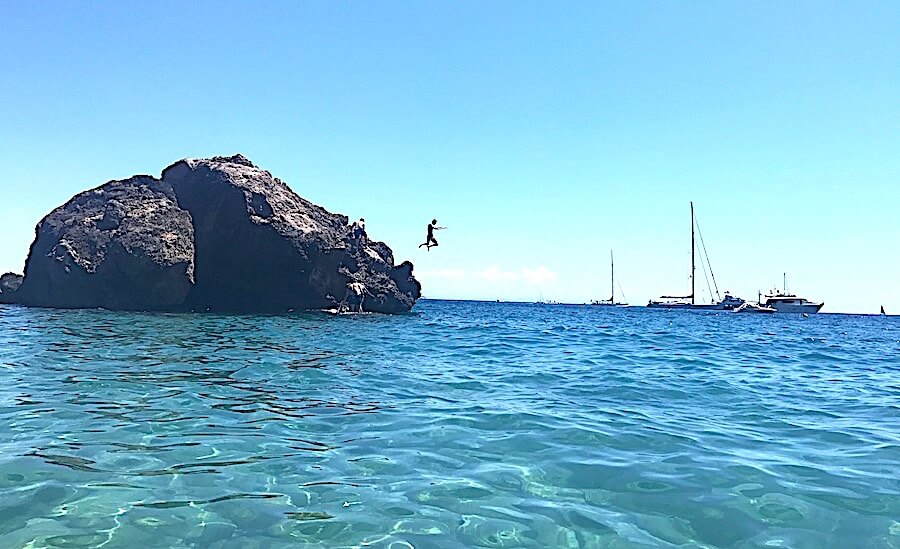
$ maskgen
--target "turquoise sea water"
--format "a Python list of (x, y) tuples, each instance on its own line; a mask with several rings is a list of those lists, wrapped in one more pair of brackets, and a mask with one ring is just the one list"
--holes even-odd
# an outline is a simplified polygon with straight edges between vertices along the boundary
[(0, 547), (393, 547), (900, 547), (900, 318), (819, 315), (759, 316), (591, 307), (421, 301), (408, 316), (333, 316), (318, 313), (283, 316), (178, 315), (46, 310), (0, 306)]

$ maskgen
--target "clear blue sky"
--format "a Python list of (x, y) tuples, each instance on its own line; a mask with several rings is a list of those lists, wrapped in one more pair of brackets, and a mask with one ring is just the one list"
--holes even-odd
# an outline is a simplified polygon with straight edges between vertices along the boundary
[[(608, 250), (615, 248), (618, 275), (630, 303), (689, 290), (689, 200), (694, 201), (719, 285), (750, 299), (788, 276), (789, 287), (810, 298), (826, 301), (825, 311), (877, 312), (878, 305), (900, 312), (900, 2), (525, 2), (5, 2), (0, 26), (0, 269), (21, 272), (37, 220), (78, 191), (137, 173), (155, 174), (179, 158), (241, 153), (286, 181), (301, 195), (333, 211), (367, 219), (370, 236), (390, 243), (399, 259), (412, 259), (429, 297), (574, 301), (608, 297)], [(448, 227), (431, 253), (416, 249), (432, 216)]]

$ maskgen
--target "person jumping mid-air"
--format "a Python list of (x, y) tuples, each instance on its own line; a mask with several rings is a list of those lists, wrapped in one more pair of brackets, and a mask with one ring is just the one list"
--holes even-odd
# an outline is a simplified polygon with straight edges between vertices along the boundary
[(419, 245), (419, 248), (426, 246), (429, 252), (431, 247), (439, 246), (438, 241), (434, 237), (434, 231), (446, 229), (446, 227), (441, 227), (437, 226), (437, 220), (433, 219), (427, 227), (427, 231), (426, 242)]

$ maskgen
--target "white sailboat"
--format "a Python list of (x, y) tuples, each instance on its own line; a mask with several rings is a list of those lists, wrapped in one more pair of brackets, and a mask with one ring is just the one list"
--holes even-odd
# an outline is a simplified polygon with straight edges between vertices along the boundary
[(696, 252), (695, 233), (696, 221), (694, 211), (693, 202), (690, 202), (691, 216), (691, 244), (692, 250), (691, 259), (691, 294), (686, 296), (663, 296), (658, 300), (649, 302), (647, 306), (653, 308), (680, 309), (732, 310), (743, 305), (746, 301), (725, 291), (724, 298), (719, 297), (718, 290), (712, 270), (708, 255), (705, 257), (713, 282), (716, 287), (715, 292), (719, 299), (709, 304), (697, 304), (695, 298), (696, 294), (695, 285), (696, 263), (695, 258)]
[(601, 306), (627, 306), (627, 303), (619, 302), (615, 302), (615, 288), (614, 269), (613, 250), (610, 251), (611, 273), (611, 287), (610, 298), (606, 300), (595, 300), (591, 302), (592, 305)]

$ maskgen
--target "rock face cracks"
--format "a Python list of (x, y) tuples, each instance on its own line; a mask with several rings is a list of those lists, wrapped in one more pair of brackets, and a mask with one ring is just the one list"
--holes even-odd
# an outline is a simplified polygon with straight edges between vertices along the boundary
[(353, 242), (346, 216), (334, 214), (298, 196), (287, 185), (240, 155), (207, 159), (184, 159), (164, 169), (160, 180), (146, 175), (108, 183), (76, 196), (40, 221), (26, 264), (24, 281), (14, 290), (0, 283), (0, 302), (15, 302), (27, 305), (70, 308), (101, 307), (114, 310), (199, 311), (262, 313), (332, 308), (346, 296), (348, 283), (360, 282), (366, 287), (364, 311), (395, 313), (409, 311), (422, 292), (408, 261), (396, 267), (390, 247), (381, 242)]

